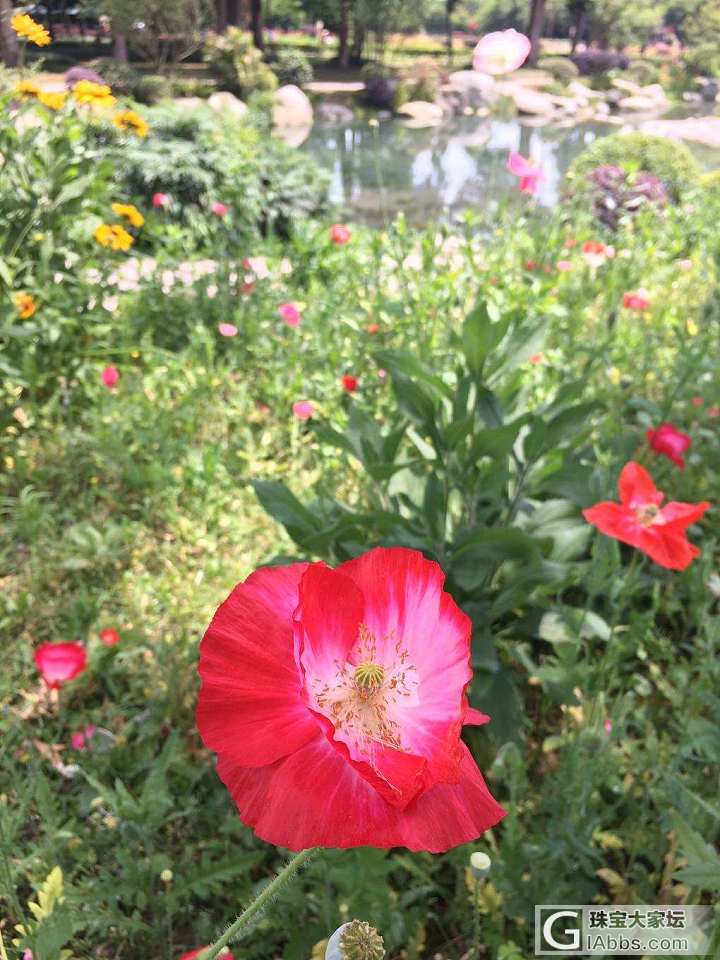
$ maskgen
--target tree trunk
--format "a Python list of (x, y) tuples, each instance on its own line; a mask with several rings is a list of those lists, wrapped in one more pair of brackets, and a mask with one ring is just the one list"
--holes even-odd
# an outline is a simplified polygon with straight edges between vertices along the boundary
[(579, 12), (576, 18), (574, 26), (574, 32), (571, 45), (571, 55), (575, 53), (578, 44), (581, 40), (585, 27), (585, 22), (586, 18), (584, 12)]
[(238, 0), (225, 0), (226, 8), (227, 25), (234, 26), (239, 26), (241, 17), (241, 6)]
[(251, 11), (251, 28), (253, 36), (254, 45), (261, 50), (264, 48), (264, 39), (262, 9), (262, 0), (251, 0), (250, 13)]
[(445, 16), (446, 38), (448, 65), (452, 67), (452, 61), (453, 49), (452, 44), (453, 38), (452, 15), (455, 5), (455, 0), (446, 0), (445, 7)]
[(528, 60), (528, 65), (535, 66), (537, 63), (539, 52), (539, 46), (544, 24), (546, 0), (531, 0), (530, 24), (528, 33), (531, 44), (531, 51)]
[(228, 25), (228, 5), (227, 0), (216, 0), (215, 7), (215, 28), (218, 34), (224, 33)]
[(351, 62), (357, 65), (361, 64), (363, 59), (363, 52), (365, 44), (366, 32), (364, 24), (358, 22), (356, 17), (354, 24), (353, 35), (351, 49)]
[(6, 66), (11, 67), (16, 66), (18, 58), (18, 48), (17, 37), (14, 31), (10, 25), (10, 19), (13, 13), (11, 0), (0, 0), (0, 59)]
[(119, 60), (127, 62), (129, 58), (128, 56), (127, 39), (125, 34), (119, 33), (113, 33), (113, 58)]
[(339, 66), (343, 69), (349, 68), (350, 53), (349, 40), (351, 5), (351, 0), (340, 0), (340, 21), (338, 30), (339, 48), (338, 56)]

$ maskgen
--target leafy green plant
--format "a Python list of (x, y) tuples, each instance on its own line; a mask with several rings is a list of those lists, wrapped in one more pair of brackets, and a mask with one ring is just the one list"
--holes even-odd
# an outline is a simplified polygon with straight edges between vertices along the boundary
[(224, 34), (207, 33), (203, 50), (203, 57), (210, 71), (232, 91), (244, 97), (256, 91), (273, 91), (277, 85), (277, 79), (271, 68), (264, 62), (261, 52), (254, 46), (251, 34), (234, 27), (229, 27)]
[(313, 80), (313, 70), (308, 58), (298, 49), (279, 49), (271, 65), (280, 85), (292, 84), (301, 86)]

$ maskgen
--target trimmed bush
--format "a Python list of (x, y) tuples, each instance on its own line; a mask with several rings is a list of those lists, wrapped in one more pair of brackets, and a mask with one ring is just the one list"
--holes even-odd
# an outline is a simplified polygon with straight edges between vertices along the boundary
[(657, 66), (652, 62), (645, 60), (631, 60), (627, 73), (630, 79), (642, 86), (646, 86), (659, 82), (660, 72)]
[(573, 61), (568, 58), (562, 57), (547, 57), (540, 60), (538, 64), (539, 68), (551, 74), (554, 80), (566, 86), (580, 75), (580, 70)]
[(578, 156), (572, 164), (567, 175), (576, 190), (581, 190), (589, 173), (599, 167), (610, 166), (617, 167), (629, 173), (642, 171), (655, 177), (662, 183), (672, 201), (678, 201), (687, 190), (698, 184), (700, 177), (700, 167), (690, 151), (683, 145), (665, 138), (637, 132), (614, 134), (597, 140)]
[(706, 43), (686, 52), (683, 56), (683, 62), (686, 72), (693, 76), (720, 77), (720, 51), (715, 43)]
[(264, 62), (261, 52), (254, 46), (251, 34), (234, 27), (229, 27), (225, 34), (208, 33), (203, 50), (203, 56), (211, 72), (226, 85), (228, 89), (244, 98), (256, 91), (271, 91), (277, 88), (278, 81), (271, 68)]
[(299, 86), (311, 82), (313, 78), (313, 69), (308, 59), (301, 50), (293, 49), (280, 49), (271, 65), (280, 85), (286, 85), (290, 84)]
[(571, 60), (577, 67), (581, 75), (593, 75), (605, 73), (610, 70), (618, 69), (626, 70), (630, 62), (628, 57), (624, 54), (608, 50), (589, 49), (573, 54)]

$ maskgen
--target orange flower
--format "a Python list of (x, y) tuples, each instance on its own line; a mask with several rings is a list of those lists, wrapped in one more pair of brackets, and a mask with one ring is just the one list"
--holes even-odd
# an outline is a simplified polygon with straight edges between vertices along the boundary
[(138, 209), (133, 204), (112, 203), (111, 208), (116, 215), (123, 217), (134, 227), (139, 228), (143, 226), (145, 219)]
[(122, 226), (116, 225), (101, 224), (94, 232), (94, 236), (97, 242), (101, 245), (117, 251), (126, 251), (130, 249), (134, 241), (133, 237)]
[(111, 89), (108, 85), (99, 84), (86, 80), (82, 80), (74, 85), (72, 92), (72, 96), (78, 103), (91, 105), (103, 108), (108, 108), (114, 106), (118, 100), (111, 94)]
[(19, 317), (24, 320), (33, 316), (37, 309), (37, 305), (32, 295), (25, 293), (18, 293), (14, 295), (13, 300)]
[(149, 126), (145, 120), (132, 110), (123, 110), (113, 116), (112, 120), (114, 125), (119, 129), (123, 131), (131, 131), (141, 138), (145, 138), (149, 132)]
[(18, 36), (38, 46), (45, 46), (51, 43), (51, 39), (49, 32), (40, 24), (33, 20), (30, 16), (23, 14), (15, 14), (11, 19), (11, 26)]

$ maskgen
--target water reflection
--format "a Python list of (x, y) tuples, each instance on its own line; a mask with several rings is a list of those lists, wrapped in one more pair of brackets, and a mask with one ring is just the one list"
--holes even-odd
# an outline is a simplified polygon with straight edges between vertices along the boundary
[(538, 195), (539, 203), (550, 206), (557, 202), (562, 178), (572, 159), (597, 137), (613, 132), (616, 128), (610, 125), (588, 124), (566, 127), (464, 117), (438, 127), (411, 130), (398, 120), (382, 120), (379, 127), (373, 128), (364, 123), (351, 126), (315, 126), (304, 146), (332, 175), (330, 201), (348, 209), (355, 219), (375, 224), (403, 209), (410, 223), (421, 224), (430, 220), (456, 218), (467, 208), (487, 207), (503, 197), (517, 193), (517, 179), (505, 169), (508, 152), (514, 149), (541, 165), (545, 175)]

